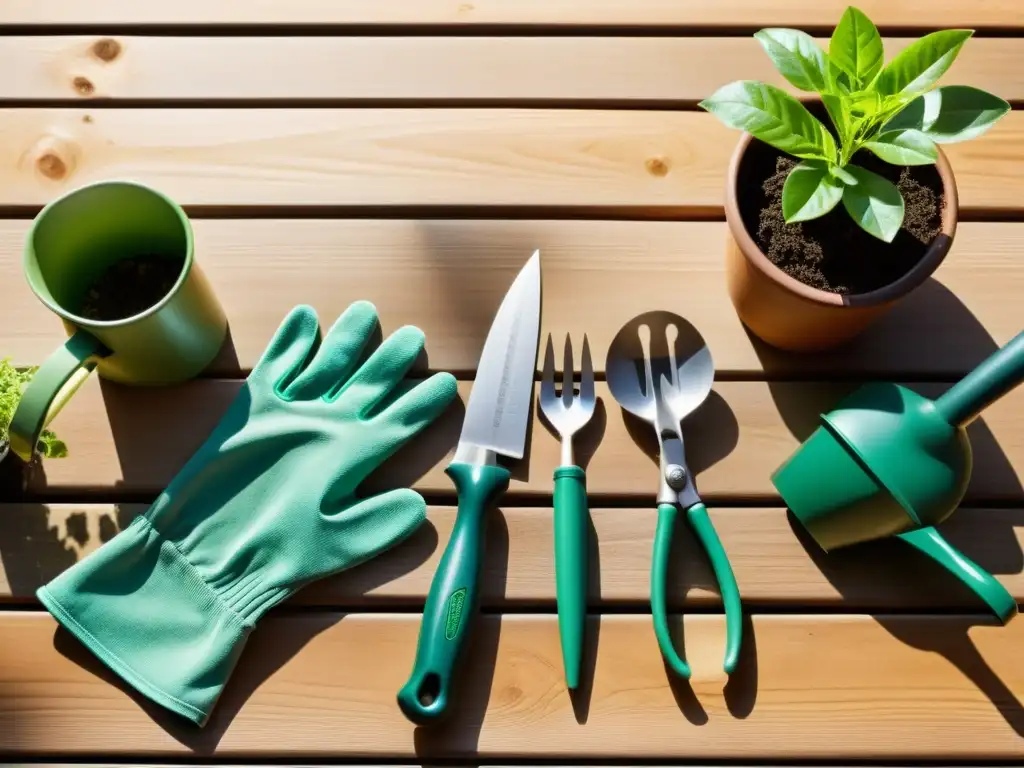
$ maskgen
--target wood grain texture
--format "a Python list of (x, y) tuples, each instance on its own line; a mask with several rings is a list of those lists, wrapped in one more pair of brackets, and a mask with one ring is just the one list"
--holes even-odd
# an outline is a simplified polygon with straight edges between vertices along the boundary
[[(196, 253), (226, 310), (232, 326), (232, 344), (207, 373), (233, 377), (252, 368), (288, 310), (301, 302), (313, 306), (326, 326), (354, 300), (369, 299), (377, 306), (385, 332), (410, 323), (425, 331), (431, 369), (474, 372), (492, 319), (516, 273), (534, 248), (541, 249), (543, 263), (542, 336), (589, 338), (598, 371), (604, 371), (606, 351), (619, 328), (634, 316), (658, 307), (678, 312), (696, 325), (711, 348), (719, 375), (849, 375), (956, 380), (1020, 331), (1019, 297), (1024, 294), (1024, 223), (961, 223), (946, 261), (929, 281), (852, 344), (833, 352), (810, 355), (777, 354), (745, 332), (726, 293), (723, 257), (725, 223), (712, 222), (389, 220), (198, 220), (194, 222)], [(0, 221), (0, 354), (23, 366), (40, 364), (64, 338), (63, 326), (30, 291), (21, 273), (21, 256), (30, 221)]]
[[(704, 112), (516, 109), (0, 109), (0, 206), (39, 206), (80, 184), (112, 177), (130, 177), (158, 188), (182, 204), (223, 209), (230, 206), (539, 206), (632, 215), (722, 215), (727, 163), (740, 135)], [(980, 139), (947, 146), (964, 211), (1021, 210), (1024, 193), (1024, 112), (1011, 112)]]
[(396, 707), (395, 694), (410, 672), (419, 626), (418, 616), (311, 614), (267, 619), (258, 627), (207, 727), (197, 730), (129, 697), (93, 659), (45, 613), (0, 614), (0, 749), (6, 754), (45, 753), (50, 756), (92, 754), (258, 756), (379, 756), (399, 758), (483, 757), (499, 759), (533, 756), (586, 760), (590, 758), (763, 759), (866, 758), (1019, 759), (1022, 754), (1024, 674), (1018, 660), (1024, 621), (1001, 627), (968, 617), (755, 616), (748, 623), (744, 656), (728, 686), (720, 670), (725, 624), (718, 615), (685, 617), (686, 654), (694, 668), (692, 691), (670, 686), (648, 616), (601, 617), (591, 689), (584, 698), (586, 722), (580, 725), (564, 686), (555, 616), (487, 616), (479, 622), (463, 671), (461, 696), (447, 728), (417, 732)]
[[(23, 482), (33, 495), (76, 494), (92, 489), (108, 494), (157, 494), (212, 431), (241, 385), (238, 380), (203, 380), (161, 389), (134, 388), (110, 384), (92, 376), (51, 424), (72, 451), (68, 458), (44, 460), (37, 471), (7, 479), (7, 483)], [(688, 459), (700, 492), (711, 501), (777, 498), (769, 477), (816, 427), (819, 413), (832, 407), (854, 388), (853, 384), (718, 382), (705, 404), (685, 424)], [(604, 383), (597, 383), (598, 412), (576, 441), (577, 460), (586, 465), (591, 503), (600, 507), (600, 496), (610, 494), (652, 501), (657, 488), (656, 442), (652, 431), (631, 417), (628, 426)], [(988, 409), (970, 428), (976, 461), (968, 498), (1022, 501), (1024, 495), (1019, 478), (1024, 469), (1024, 388), (1016, 389)], [(452, 493), (452, 483), (443, 472), (457, 443), (470, 382), (460, 382), (460, 401), (370, 477), (366, 489), (412, 486), (427, 494)], [(552, 491), (552, 471), (559, 463), (559, 443), (542, 423), (535, 421), (527, 438), (527, 459), (512, 468), (511, 493), (545, 498)], [(931, 397), (943, 392), (947, 385), (930, 384), (914, 387)], [(13, 461), (1, 465), (9, 475), (20, 465)]]
[[(8, 36), (0, 48), (0, 69), (11, 74), (0, 83), (0, 99), (325, 99), (350, 100), (477, 101), (519, 102), (695, 103), (734, 79), (759, 79), (806, 99), (812, 95), (789, 86), (753, 37), (503, 37), (216, 37), (90, 36)], [(1024, 39), (971, 39), (943, 78), (943, 82), (968, 83), (1010, 100), (1024, 100), (1024, 70), (1006, 64), (1024, 59)], [(886, 38), (887, 59), (904, 49), (914, 38)], [(827, 51), (828, 37), (818, 42)]]
[[(284, 4), (278, 0), (181, 0), (172, 4), (141, 3), (134, 0), (92, 0), (87, 7), (77, 0), (6, 0), (0, 6), (0, 24), (145, 24), (249, 24), (440, 25), (555, 25), (687, 27), (770, 26), (834, 26), (845, 9), (847, 0), (822, 0), (812, 3), (794, 0), (636, 0), (625, 5), (617, 0), (494, 0), (377, 0), (371, 4), (358, 0), (293, 0)], [(1017, 0), (899, 0), (860, 0), (857, 5), (877, 24), (884, 26), (935, 27), (1020, 27), (1021, 21)]]
[[(732, 564), (745, 606), (831, 607), (847, 611), (904, 609), (984, 611), (977, 598), (948, 574), (896, 541), (825, 554), (791, 522), (785, 509), (733, 508), (711, 508), (711, 518)], [(0, 504), (0, 602), (34, 603), (36, 589), (94, 551), (147, 508), (143, 505), (65, 504)], [(430, 506), (427, 521), (411, 538), (365, 565), (315, 583), (300, 591), (288, 604), (349, 608), (398, 606), (421, 608), (454, 524), (454, 507)], [(551, 508), (503, 507), (490, 516), (481, 593), (483, 606), (492, 610), (514, 606), (554, 611), (555, 588)], [(646, 609), (649, 604), (651, 552), (656, 520), (654, 508), (592, 508), (590, 609), (625, 605)], [(1018, 600), (1024, 599), (1024, 509), (962, 509), (941, 527), (949, 542), (994, 574)], [(676, 531), (667, 597), (673, 607), (718, 605), (717, 585), (703, 551), (688, 527), (682, 523)]]

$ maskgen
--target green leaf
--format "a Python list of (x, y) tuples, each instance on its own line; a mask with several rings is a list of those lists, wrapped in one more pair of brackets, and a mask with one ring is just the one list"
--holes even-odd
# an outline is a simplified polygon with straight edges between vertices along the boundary
[[(36, 366), (19, 371), (11, 362), (9, 358), (0, 359), (0, 443), (7, 442), (9, 438), (9, 426), (22, 397), (24, 387), (32, 378), (37, 370)], [(53, 432), (47, 430), (42, 433), (40, 447), (46, 456), (61, 457), (67, 455), (67, 447)]]
[(973, 30), (946, 30), (929, 34), (916, 41), (902, 51), (883, 69), (876, 82), (876, 88), (882, 95), (892, 95), (901, 94), (912, 95), (924, 92), (931, 88), (953, 63), (963, 45), (973, 35)]
[(844, 184), (847, 185), (855, 185), (858, 183), (857, 178), (844, 168), (835, 164), (830, 164), (829, 169), (830, 173)]
[(782, 198), (783, 213), (787, 223), (794, 223), (821, 217), (833, 209), (839, 202), (843, 195), (843, 187), (829, 173), (828, 164), (822, 161), (806, 160), (799, 164), (789, 173), (784, 184)]
[(813, 116), (800, 101), (779, 88), (754, 81), (737, 81), (721, 87), (715, 94), (700, 102), (700, 106), (715, 115), (728, 126), (745, 131), (783, 152), (802, 158), (834, 160), (836, 155), (835, 140), (822, 123)]
[(882, 133), (875, 140), (867, 142), (863, 145), (881, 159), (888, 163), (900, 166), (923, 165), (935, 164), (937, 157), (937, 149), (934, 142), (922, 132), (910, 128)]
[(65, 458), (68, 454), (67, 445), (52, 432), (48, 430), (44, 430), (41, 434), (37, 449), (42, 456), (46, 458)]
[(845, 209), (861, 228), (870, 234), (886, 242), (892, 242), (902, 225), (904, 214), (904, 201), (897, 187), (881, 176), (855, 165), (850, 165), (845, 169), (856, 177), (858, 184), (844, 187), (842, 200)]
[(760, 43), (778, 70), (788, 82), (801, 90), (822, 93), (828, 91), (828, 61), (825, 53), (811, 36), (799, 30), (779, 28), (760, 29), (754, 36)]
[(885, 124), (884, 130), (914, 129), (920, 131), (937, 143), (955, 143), (979, 137), (1010, 110), (1009, 103), (990, 93), (968, 86), (952, 85), (937, 88), (913, 100)]
[(848, 74), (829, 60), (829, 92), (841, 96), (849, 96), (852, 92), (853, 88)]
[(883, 42), (876, 27), (865, 14), (858, 9), (850, 6), (845, 11), (834, 31), (829, 43), (829, 59), (850, 75), (855, 88), (863, 88), (870, 84), (881, 69), (884, 62)]
[(8, 441), (9, 426), (20, 401), (23, 387), (34, 373), (34, 369), (27, 371), (19, 371), (11, 362), (9, 358), (0, 359), (0, 442)]
[(880, 95), (875, 91), (871, 90), (853, 95), (850, 101), (848, 109), (853, 116), (860, 118), (873, 116), (882, 109), (882, 101)]
[(844, 107), (841, 97), (833, 94), (823, 94), (821, 98), (829, 116), (839, 135), (841, 143), (845, 144), (849, 134), (850, 126), (847, 113)]

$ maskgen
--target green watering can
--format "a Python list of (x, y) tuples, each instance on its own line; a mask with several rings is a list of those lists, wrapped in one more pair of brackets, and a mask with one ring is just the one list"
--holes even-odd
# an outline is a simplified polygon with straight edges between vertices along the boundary
[(950, 545), (935, 528), (957, 508), (967, 488), (972, 468), (972, 454), (966, 428), (984, 409), (1024, 380), (1024, 331), (934, 401), (893, 383), (873, 383), (863, 386), (841, 402), (835, 410), (821, 416), (821, 425), (771, 478), (788, 507), (824, 551), (896, 535), (942, 565), (978, 595), (1004, 624), (1017, 615), (1017, 602), (995, 578)]

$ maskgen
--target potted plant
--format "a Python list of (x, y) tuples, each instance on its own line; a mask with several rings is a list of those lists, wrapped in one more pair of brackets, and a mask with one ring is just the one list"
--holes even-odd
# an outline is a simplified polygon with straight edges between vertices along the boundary
[(973, 139), (984, 133), (1011, 108), (1006, 101), (982, 90), (962, 85), (935, 86), (974, 31), (957, 29), (934, 32), (915, 41), (885, 64), (882, 39), (873, 23), (858, 8), (848, 7), (831, 35), (827, 53), (812, 37), (795, 29), (767, 28), (754, 35), (782, 76), (796, 89), (818, 95), (806, 104), (781, 88), (755, 81), (737, 81), (726, 85), (699, 104), (728, 126), (745, 131), (733, 154), (728, 173), (725, 210), (728, 225), (727, 276), (730, 296), (744, 325), (767, 343), (787, 350), (821, 350), (847, 341), (930, 276), (949, 252), (958, 219), (957, 191), (952, 169), (939, 145)]
[[(0, 359), (0, 463), (7, 456), (9, 448), (9, 426), (20, 401), (24, 387), (35, 373), (36, 369), (17, 370), (8, 358)], [(51, 430), (43, 430), (38, 446), (39, 455), (49, 458), (59, 458), (67, 456), (67, 447)]]

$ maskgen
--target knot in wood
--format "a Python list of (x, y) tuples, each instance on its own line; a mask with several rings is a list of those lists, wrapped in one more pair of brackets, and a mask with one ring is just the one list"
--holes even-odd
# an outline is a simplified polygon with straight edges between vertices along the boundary
[(645, 166), (650, 174), (657, 177), (663, 177), (668, 174), (671, 166), (669, 159), (664, 157), (654, 157), (646, 159)]
[(73, 89), (80, 95), (85, 96), (91, 96), (95, 91), (95, 87), (89, 79), (83, 76), (78, 76), (73, 79), (72, 84)]
[(60, 180), (65, 178), (68, 172), (67, 165), (61, 157), (52, 151), (48, 151), (39, 157), (36, 164), (40, 173), (47, 178), (53, 180)]
[(500, 694), (500, 699), (503, 705), (511, 705), (516, 703), (522, 699), (524, 694), (522, 689), (515, 685), (510, 685), (502, 690)]
[(93, 55), (100, 60), (108, 63), (116, 59), (119, 55), (121, 51), (121, 46), (119, 42), (111, 38), (104, 38), (97, 41), (92, 48)]

